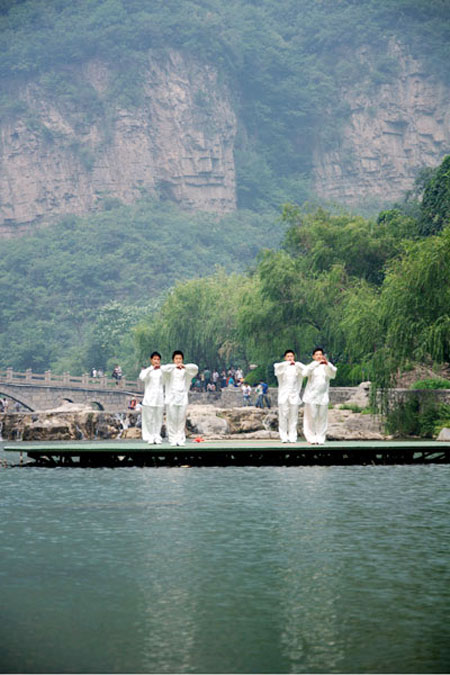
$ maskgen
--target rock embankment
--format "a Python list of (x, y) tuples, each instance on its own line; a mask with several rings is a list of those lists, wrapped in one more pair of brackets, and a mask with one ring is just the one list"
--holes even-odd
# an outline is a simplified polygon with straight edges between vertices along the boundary
[[(27, 441), (60, 440), (131, 439), (141, 437), (141, 418), (139, 412), (129, 411), (121, 413), (93, 410), (88, 407), (67, 404), (51, 411), (4, 414), (0, 416), (3, 440), (22, 440)], [(251, 407), (220, 408), (210, 405), (189, 405), (187, 419), (187, 436), (193, 438), (200, 437), (211, 440), (228, 439), (278, 439), (278, 408), (262, 409)], [(381, 440), (388, 437), (384, 433), (381, 420), (376, 416), (364, 414), (347, 409), (334, 408), (329, 410), (329, 428), (328, 439), (333, 440)], [(299, 414), (299, 432), (302, 427), (303, 411), (300, 407)]]

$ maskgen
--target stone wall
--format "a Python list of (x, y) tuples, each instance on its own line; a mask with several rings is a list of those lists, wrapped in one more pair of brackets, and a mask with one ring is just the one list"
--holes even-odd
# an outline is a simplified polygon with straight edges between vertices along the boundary
[[(191, 404), (212, 405), (221, 408), (228, 408), (241, 406), (243, 402), (243, 397), (239, 388), (230, 387), (224, 389), (219, 392), (190, 392), (189, 399)], [(330, 400), (333, 405), (344, 403), (348, 399), (358, 390), (358, 387), (330, 387)], [(269, 388), (269, 395), (272, 405), (277, 406), (277, 388)], [(256, 393), (252, 390), (252, 402), (255, 403), (256, 399)]]

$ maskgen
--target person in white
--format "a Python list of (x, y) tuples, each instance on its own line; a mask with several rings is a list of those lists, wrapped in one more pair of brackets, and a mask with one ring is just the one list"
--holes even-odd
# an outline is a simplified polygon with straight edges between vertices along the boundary
[(304, 376), (308, 378), (307, 384), (303, 395), (304, 409), (303, 432), (308, 443), (313, 444), (322, 444), (325, 442), (328, 423), (329, 386), (330, 380), (336, 377), (337, 368), (327, 360), (321, 347), (316, 347), (312, 353), (313, 361), (303, 369)]
[(165, 398), (167, 417), (167, 427), (170, 445), (174, 446), (176, 445), (180, 446), (185, 444), (185, 427), (186, 413), (188, 402), (188, 393), (192, 378), (198, 373), (198, 366), (194, 364), (184, 364), (184, 357), (183, 352), (177, 350), (173, 352), (172, 359), (173, 363), (167, 364), (161, 367), (163, 374), (163, 381), (165, 388)]
[(251, 406), (251, 386), (248, 384), (242, 381), (241, 390), (243, 397), (243, 405), (246, 406)]
[(144, 383), (145, 387), (144, 396), (142, 403), (142, 439), (150, 444), (162, 444), (161, 430), (163, 419), (164, 393), (161, 365), (161, 355), (156, 351), (151, 354), (150, 360), (151, 366), (141, 370), (139, 377)]
[(295, 354), (293, 350), (286, 350), (284, 357), (284, 361), (274, 364), (274, 371), (278, 381), (278, 408), (279, 430), (281, 441), (284, 443), (288, 442), (295, 443), (297, 438), (298, 409), (301, 402), (300, 391), (302, 386), (304, 365), (295, 360)]

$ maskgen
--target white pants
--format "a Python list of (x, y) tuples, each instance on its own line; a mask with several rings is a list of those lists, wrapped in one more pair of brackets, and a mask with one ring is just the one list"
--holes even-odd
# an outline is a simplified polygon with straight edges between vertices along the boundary
[(187, 405), (179, 405), (167, 404), (167, 426), (169, 441), (170, 445), (184, 445), (186, 440), (185, 431), (185, 424)]
[(281, 442), (296, 442), (297, 438), (298, 409), (300, 405), (288, 403), (278, 404), (278, 411), (279, 431)]
[(162, 443), (161, 430), (163, 419), (163, 406), (151, 406), (143, 405), (141, 414), (142, 424), (142, 439), (150, 443)]
[(304, 414), (303, 427), (304, 435), (308, 443), (316, 443), (323, 444), (325, 441), (328, 423), (328, 404), (322, 405), (305, 403), (304, 408)]

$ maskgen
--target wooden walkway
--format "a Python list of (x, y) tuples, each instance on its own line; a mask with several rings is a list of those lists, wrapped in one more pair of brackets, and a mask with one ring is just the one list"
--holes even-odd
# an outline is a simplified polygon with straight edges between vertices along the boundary
[[(18, 442), (4, 447), (5, 452), (20, 453), (19, 465), (92, 467), (159, 466), (257, 466), (268, 465), (277, 466), (300, 465), (377, 465), (450, 463), (450, 442), (422, 441), (330, 441), (321, 446), (311, 446), (304, 442), (285, 444), (273, 440), (257, 441), (209, 441), (197, 443), (189, 439), (183, 447), (173, 447), (165, 443), (161, 445), (149, 445), (142, 441), (113, 441)], [(24, 454), (31, 460), (25, 463)]]

